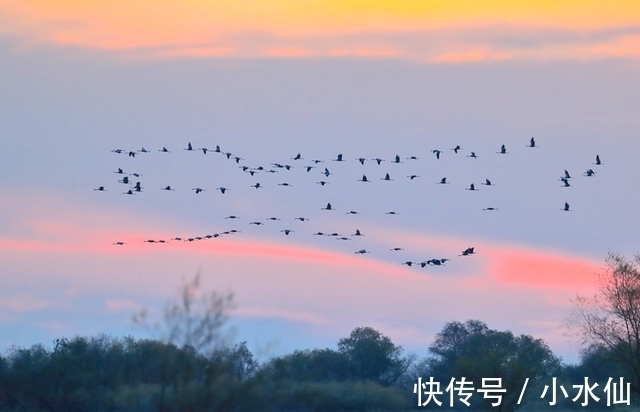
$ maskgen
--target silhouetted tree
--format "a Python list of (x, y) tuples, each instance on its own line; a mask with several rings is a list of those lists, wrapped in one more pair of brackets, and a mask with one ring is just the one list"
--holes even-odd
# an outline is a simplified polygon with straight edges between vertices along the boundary
[(598, 292), (592, 297), (578, 296), (574, 301), (575, 311), (568, 320), (569, 327), (577, 328), (577, 332), (582, 339), (583, 344), (594, 344), (606, 347), (627, 369), (633, 391), (640, 394), (640, 255), (636, 255), (634, 260), (630, 261), (616, 253), (610, 253), (607, 258), (605, 271), (597, 276)]
[(519, 407), (517, 403), (521, 390), (527, 378), (529, 379), (527, 386), (531, 388), (544, 378), (549, 377), (560, 370), (560, 361), (543, 341), (527, 335), (514, 336), (510, 331), (500, 331), (489, 329), (485, 323), (477, 320), (470, 320), (464, 323), (449, 321), (438, 335), (429, 349), (433, 356), (429, 360), (427, 373), (441, 383), (444, 387), (448, 386), (452, 378), (459, 380), (463, 377), (473, 382), (473, 387), (477, 389), (482, 387), (482, 378), (501, 378), (502, 388), (506, 389), (500, 405), (495, 407), (490, 405), (496, 400), (485, 399), (477, 392), (472, 399), (476, 407), (484, 406), (488, 410), (511, 412)]
[(345, 356), (353, 378), (363, 380), (370, 380), (385, 385), (389, 385), (395, 382), (407, 369), (415, 359), (415, 355), (402, 356), (403, 348), (393, 343), (390, 339), (371, 327), (358, 327), (352, 331), (349, 337), (340, 339), (338, 343), (338, 352)]

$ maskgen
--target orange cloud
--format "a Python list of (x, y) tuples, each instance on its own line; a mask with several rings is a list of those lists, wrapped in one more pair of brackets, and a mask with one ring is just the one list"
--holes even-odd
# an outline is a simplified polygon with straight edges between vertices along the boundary
[[(127, 2), (67, 0), (0, 0), (0, 32), (20, 37), (28, 43), (44, 43), (127, 51), (158, 57), (183, 56), (245, 57), (279, 57), (348, 56), (398, 58), (435, 62), (458, 62), (512, 58), (570, 58), (639, 57), (636, 38), (640, 22), (640, 6), (636, 0), (619, 0), (614, 3), (597, 0), (518, 1), (440, 0), (355, 1), (351, 0), (284, 0), (228, 2), (196, 0), (136, 0)], [(559, 30), (583, 37), (613, 30), (631, 28), (637, 32), (631, 36), (622, 34), (605, 40), (596, 38), (586, 41), (566, 41), (561, 37), (548, 44), (530, 46), (531, 41)], [(501, 26), (517, 37), (523, 30), (529, 32), (527, 44), (514, 44), (500, 35), (477, 40)]]

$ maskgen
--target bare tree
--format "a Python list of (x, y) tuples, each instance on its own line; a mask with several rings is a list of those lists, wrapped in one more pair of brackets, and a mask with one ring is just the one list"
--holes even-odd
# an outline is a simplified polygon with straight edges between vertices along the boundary
[(578, 332), (583, 344), (591, 345), (596, 344), (608, 348), (622, 364), (629, 368), (632, 381), (632, 388), (635, 392), (640, 393), (640, 255), (636, 255), (632, 261), (614, 253), (609, 253), (606, 262), (606, 268), (604, 272), (597, 275), (598, 292), (591, 297), (577, 296), (573, 302), (575, 306), (575, 311), (568, 320), (569, 326)]
[(216, 350), (225, 345), (226, 341), (222, 329), (229, 317), (229, 313), (234, 307), (232, 293), (224, 294), (214, 291), (206, 293), (201, 291), (199, 272), (192, 280), (184, 283), (181, 287), (178, 299), (167, 302), (164, 309), (162, 322), (149, 323), (148, 316), (148, 311), (144, 309), (133, 315), (133, 322), (137, 325), (151, 330), (158, 334), (160, 339), (179, 348), (193, 348), (198, 352), (209, 356)]

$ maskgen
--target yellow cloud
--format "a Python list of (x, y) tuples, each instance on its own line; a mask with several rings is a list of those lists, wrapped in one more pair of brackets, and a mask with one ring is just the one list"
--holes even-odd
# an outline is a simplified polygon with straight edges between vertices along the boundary
[[(245, 0), (235, 2), (203, 0), (134, 0), (125, 2), (118, 0), (0, 0), (0, 33), (16, 36), (25, 43), (45, 43), (107, 49), (145, 51), (158, 56), (188, 55), (200, 56), (266, 57), (361, 56), (407, 58), (431, 61), (462, 61), (513, 58), (532, 55), (535, 59), (558, 55), (555, 50), (561, 49), (564, 56), (583, 58), (606, 57), (638, 57), (637, 43), (620, 38), (603, 40), (596, 38), (588, 44), (567, 43), (560, 39), (552, 44), (534, 48), (518, 45), (505, 45), (492, 38), (481, 44), (472, 39), (458, 40), (455, 34), (504, 27), (514, 32), (525, 29), (539, 36), (549, 31), (563, 30), (582, 35), (591, 33), (640, 27), (640, 3), (636, 0), (619, 0), (612, 2), (597, 0), (526, 0), (516, 1), (494, 0)], [(406, 47), (403, 34), (423, 42), (432, 50), (416, 50)]]

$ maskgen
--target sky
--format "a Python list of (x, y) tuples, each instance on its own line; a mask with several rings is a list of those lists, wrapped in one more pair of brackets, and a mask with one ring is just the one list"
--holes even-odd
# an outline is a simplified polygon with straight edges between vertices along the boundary
[[(638, 251), (638, 166), (640, 107), (640, 9), (638, 2), (560, 1), (254, 1), (230, 4), (206, 1), (100, 1), (0, 0), (0, 205), (0, 348), (46, 343), (62, 336), (106, 334), (149, 337), (132, 323), (131, 315), (145, 307), (158, 319), (166, 301), (176, 297), (182, 284), (200, 272), (203, 289), (235, 294), (228, 333), (264, 359), (298, 349), (332, 347), (356, 327), (372, 326), (421, 357), (446, 322), (480, 319), (493, 328), (541, 338), (568, 363), (577, 359), (580, 341), (564, 327), (576, 295), (592, 295), (609, 251), (630, 257)], [(420, 267), (401, 263), (450, 258), (444, 265)], [(117, 182), (124, 177), (141, 182), (142, 192), (124, 195), (133, 186)], [(190, 242), (169, 240), (201, 237), (235, 229), (238, 233)], [(197, 149), (218, 147), (232, 157)], [(566, 188), (560, 180), (566, 169), (572, 176)], [(313, 233), (339, 233), (343, 240)], [(458, 256), (472, 246), (474, 255)]]

